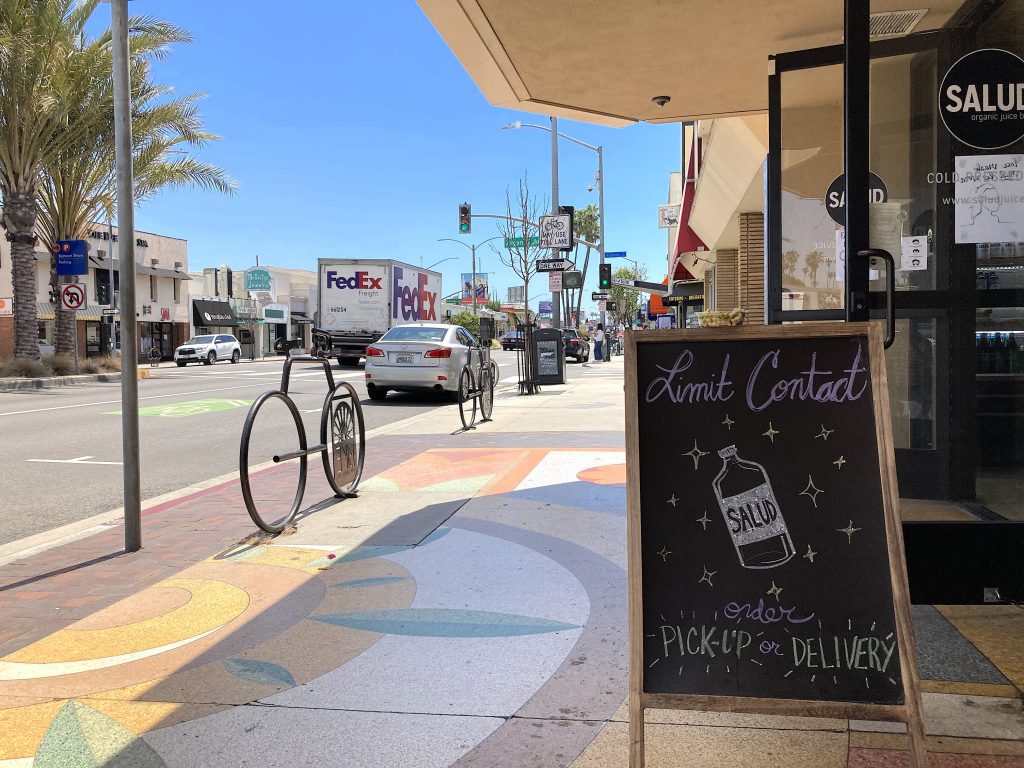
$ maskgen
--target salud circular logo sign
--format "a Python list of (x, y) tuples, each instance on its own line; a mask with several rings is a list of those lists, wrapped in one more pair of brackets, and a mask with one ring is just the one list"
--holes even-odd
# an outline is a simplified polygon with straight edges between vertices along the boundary
[(981, 49), (965, 55), (952, 65), (943, 78), (939, 94), (939, 111), (946, 128), (956, 139), (973, 148), (986, 150), (1003, 148), (1024, 137), (1024, 60), (1012, 53), (999, 49)]
[[(830, 217), (837, 223), (845, 226), (845, 175), (841, 174), (833, 180), (826, 191), (825, 200), (826, 209)], [(868, 176), (869, 190), (868, 197), (870, 203), (879, 203), (886, 202), (888, 198), (887, 188), (884, 182), (876, 174), (869, 172)]]

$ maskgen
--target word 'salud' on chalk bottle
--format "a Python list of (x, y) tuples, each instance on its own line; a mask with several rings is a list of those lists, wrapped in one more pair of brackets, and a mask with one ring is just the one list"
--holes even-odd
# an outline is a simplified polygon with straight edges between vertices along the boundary
[(725, 463), (713, 483), (716, 496), (742, 566), (746, 568), (761, 569), (782, 565), (794, 556), (795, 549), (767, 474), (760, 464), (740, 459), (735, 446), (729, 446), (718, 451)]

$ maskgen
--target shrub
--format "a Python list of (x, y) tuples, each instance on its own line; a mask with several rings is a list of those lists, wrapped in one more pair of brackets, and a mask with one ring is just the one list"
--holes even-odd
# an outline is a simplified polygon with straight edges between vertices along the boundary
[(3, 363), (0, 367), (0, 375), (6, 377), (39, 378), (45, 377), (49, 375), (49, 371), (40, 361), (16, 358)]
[(93, 358), (88, 358), (85, 360), (81, 361), (79, 368), (81, 373), (86, 374), (96, 374), (101, 372), (100, 364)]
[(104, 356), (97, 358), (92, 358), (98, 362), (99, 370), (102, 372), (118, 372), (122, 370), (120, 357)]
[(42, 364), (49, 369), (53, 376), (64, 376), (74, 374), (74, 361), (70, 356), (63, 354), (49, 354), (42, 357)]

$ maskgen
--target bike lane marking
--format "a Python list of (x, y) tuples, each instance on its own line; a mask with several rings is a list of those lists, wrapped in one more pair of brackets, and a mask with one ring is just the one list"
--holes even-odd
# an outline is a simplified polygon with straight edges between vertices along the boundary
[[(102, 405), (121, 404), (121, 398), (113, 400), (99, 401), (88, 403), (57, 406), (8, 412), (0, 412), (0, 417), (46, 412), (60, 410), (82, 408)], [(145, 400), (175, 397), (250, 388), (266, 382), (254, 381), (249, 384), (200, 390), (188, 392), (178, 392), (140, 397), (139, 400)], [(348, 374), (335, 377), (335, 380), (351, 378), (361, 378), (363, 374)]]

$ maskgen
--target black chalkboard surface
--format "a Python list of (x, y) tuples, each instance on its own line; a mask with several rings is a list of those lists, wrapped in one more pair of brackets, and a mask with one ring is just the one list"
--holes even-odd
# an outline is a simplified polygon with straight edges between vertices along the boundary
[(657, 693), (901, 704), (904, 700), (867, 336), (702, 340), (695, 334), (692, 341), (635, 344), (641, 561), (642, 565), (643, 693)]

